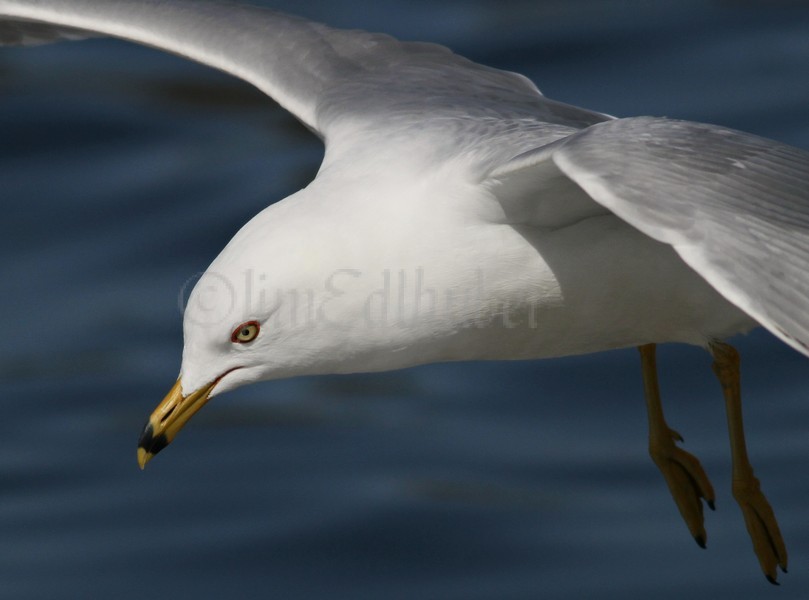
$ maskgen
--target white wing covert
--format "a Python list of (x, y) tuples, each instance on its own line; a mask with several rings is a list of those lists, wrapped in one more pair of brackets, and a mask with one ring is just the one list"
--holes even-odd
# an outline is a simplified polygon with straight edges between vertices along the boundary
[[(809, 152), (750, 134), (711, 125), (649, 117), (614, 120), (598, 124), (544, 147), (521, 154), (488, 175), (508, 204), (538, 202), (540, 195), (527, 193), (535, 170), (538, 179), (562, 187), (565, 177), (596, 202), (655, 240), (672, 245), (682, 259), (728, 299), (790, 345), (809, 356)], [(570, 222), (600, 212), (598, 206), (587, 206), (571, 189), (567, 195), (578, 203), (558, 207), (557, 221), (565, 217)], [(523, 207), (522, 214), (534, 215), (529, 208)]]

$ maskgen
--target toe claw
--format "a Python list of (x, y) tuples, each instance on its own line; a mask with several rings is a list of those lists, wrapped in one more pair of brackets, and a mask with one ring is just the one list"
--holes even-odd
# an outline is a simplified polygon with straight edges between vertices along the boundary
[(753, 543), (754, 551), (759, 561), (762, 570), (770, 583), (777, 585), (776, 577), (778, 568), (785, 572), (787, 561), (787, 552), (777, 521), (771, 506), (761, 490), (759, 482), (751, 473), (745, 477), (733, 480), (733, 495), (742, 510), (746, 527)]
[(669, 428), (669, 438), (650, 437), (650, 454), (663, 475), (675, 502), (692, 536), (701, 548), (705, 548), (707, 537), (705, 533), (703, 500), (713, 510), (715, 509), (714, 500), (715, 494), (707, 475), (696, 457), (675, 445), (674, 439), (678, 434)]

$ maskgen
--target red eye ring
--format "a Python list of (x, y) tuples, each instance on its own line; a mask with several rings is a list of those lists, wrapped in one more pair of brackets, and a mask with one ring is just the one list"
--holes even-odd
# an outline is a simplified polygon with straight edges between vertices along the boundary
[(260, 331), (260, 322), (253, 320), (242, 323), (234, 329), (231, 335), (231, 342), (243, 344), (253, 341), (258, 335)]

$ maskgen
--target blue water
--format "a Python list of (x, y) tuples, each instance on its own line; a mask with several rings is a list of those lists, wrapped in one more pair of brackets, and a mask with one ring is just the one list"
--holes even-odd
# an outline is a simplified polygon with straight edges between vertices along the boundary
[[(671, 598), (805, 598), (809, 592), (809, 362), (762, 331), (740, 339), (749, 448), (790, 548), (790, 568), (779, 591), (770, 588), (761, 575), (729, 487), (729, 455), (721, 395), (706, 354), (695, 348), (665, 347), (660, 358), (667, 415), (714, 480), (718, 511), (707, 515), (708, 550), (700, 550), (690, 537), (646, 452), (646, 426), (637, 356), (633, 350), (539, 362), (436, 365), (387, 374), (313, 378), (261, 384), (216, 398), (144, 473), (136, 469), (135, 444), (144, 420), (176, 378), (182, 344), (178, 297), (186, 281), (205, 267), (241, 224), (265, 205), (298, 189), (314, 175), (323, 150), (300, 125), (248, 86), (221, 74), (154, 51), (103, 39), (34, 49), (0, 49), (0, 282), (0, 392), (2, 396), (0, 471), (0, 598), (319, 598), (384, 599)], [(526, 73), (551, 97), (617, 115), (653, 114), (707, 121), (740, 128), (809, 149), (809, 10), (796, 1), (516, 1), (311, 2), (302, 8), (290, 0), (272, 5), (341, 26), (386, 31), (402, 38), (439, 41), (478, 61)]]

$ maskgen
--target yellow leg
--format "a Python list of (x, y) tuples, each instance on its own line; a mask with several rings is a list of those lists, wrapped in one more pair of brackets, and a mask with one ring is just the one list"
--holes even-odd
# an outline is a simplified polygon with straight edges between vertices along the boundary
[(641, 357), (642, 369), (649, 424), (649, 453), (664, 477), (674, 500), (691, 534), (699, 545), (705, 549), (707, 537), (704, 525), (702, 498), (710, 508), (714, 509), (714, 490), (698, 459), (694, 456), (678, 447), (675, 442), (683, 442), (682, 436), (667, 425), (664, 416), (659, 391), (655, 354), (656, 344), (650, 344), (639, 347)]
[(787, 552), (773, 510), (760, 488), (759, 480), (755, 477), (747, 453), (743, 426), (740, 385), (739, 358), (738, 352), (731, 346), (720, 342), (715, 342), (710, 345), (710, 350), (714, 358), (713, 368), (722, 386), (725, 399), (732, 457), (732, 489), (734, 498), (740, 507), (757, 556), (764, 574), (771, 583), (776, 584), (777, 566), (787, 572)]

